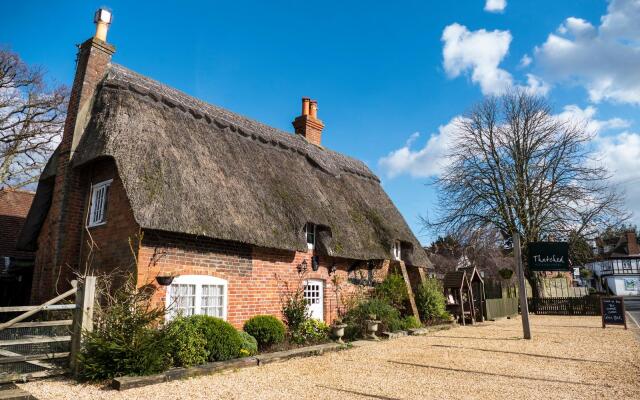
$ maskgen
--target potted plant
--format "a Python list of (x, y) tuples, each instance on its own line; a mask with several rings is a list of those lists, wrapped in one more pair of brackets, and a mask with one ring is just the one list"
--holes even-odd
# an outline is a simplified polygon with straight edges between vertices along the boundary
[(369, 320), (366, 320), (367, 336), (368, 339), (373, 340), (379, 340), (379, 339), (376, 335), (376, 333), (378, 329), (378, 325), (379, 325), (381, 321), (377, 320), (375, 314), (369, 314)]
[(337, 342), (340, 343), (344, 343), (342, 339), (344, 335), (344, 331), (347, 326), (347, 324), (343, 323), (342, 319), (340, 318), (336, 318), (333, 323), (331, 327), (333, 337), (335, 337)]

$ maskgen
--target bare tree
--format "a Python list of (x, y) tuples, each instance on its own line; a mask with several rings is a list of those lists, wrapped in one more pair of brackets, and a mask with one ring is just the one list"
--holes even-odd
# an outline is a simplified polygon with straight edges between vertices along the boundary
[[(549, 238), (568, 239), (571, 232), (583, 237), (595, 235), (597, 231), (625, 219), (622, 195), (612, 190), (607, 183), (609, 176), (607, 171), (594, 157), (590, 145), (593, 135), (583, 122), (561, 120), (552, 114), (551, 109), (546, 101), (523, 90), (513, 90), (499, 97), (490, 97), (475, 106), (458, 123), (456, 136), (448, 157), (448, 165), (436, 184), (439, 191), (439, 219), (425, 222), (432, 228), (446, 232), (455, 232), (462, 235), (492, 227), (496, 228), (506, 236), (518, 232), (525, 243)], [(537, 275), (526, 272), (532, 287), (536, 290)]]
[(17, 54), (7, 50), (0, 49), (0, 187), (22, 187), (37, 181), (42, 169), (58, 142), (63, 130), (68, 93), (67, 87), (61, 86), (50, 89), (45, 83), (42, 69), (26, 65)]

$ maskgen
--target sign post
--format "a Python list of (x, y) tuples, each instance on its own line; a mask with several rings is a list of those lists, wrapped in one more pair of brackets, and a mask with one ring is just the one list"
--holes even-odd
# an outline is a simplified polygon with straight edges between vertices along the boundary
[(532, 338), (530, 328), (528, 307), (525, 280), (521, 255), (520, 238), (519, 233), (515, 232), (513, 236), (513, 240), (514, 256), (515, 260), (519, 286), (519, 291), (520, 305), (522, 317), (523, 331), (524, 338), (528, 340)]
[(624, 301), (624, 297), (601, 297), (601, 301), (602, 327), (604, 329), (606, 325), (624, 325), (625, 330), (627, 329), (626, 316)]

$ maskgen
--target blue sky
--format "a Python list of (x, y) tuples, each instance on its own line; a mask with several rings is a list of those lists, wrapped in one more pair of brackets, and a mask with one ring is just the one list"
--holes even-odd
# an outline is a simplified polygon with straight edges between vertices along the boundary
[(299, 113), (301, 96), (309, 96), (319, 101), (319, 117), (325, 122), (323, 145), (365, 161), (381, 178), (386, 190), (424, 244), (433, 237), (420, 229), (419, 216), (434, 214), (435, 189), (427, 184), (439, 171), (453, 120), (485, 95), (498, 93), (508, 84), (526, 87), (548, 97), (556, 112), (563, 117), (585, 119), (597, 135), (594, 146), (615, 175), (614, 185), (627, 190), (629, 208), (640, 210), (640, 177), (640, 138), (637, 119), (640, 94), (640, 0), (535, 1), (502, 0), (362, 2), (328, 1), (303, 3), (299, 1), (171, 2), (94, 1), (12, 2), (5, 4), (0, 19), (0, 43), (19, 53), (29, 63), (42, 65), (56, 83), (72, 83), (76, 45), (93, 34), (92, 14), (99, 6), (107, 6), (115, 14), (108, 40), (117, 47), (114, 61), (200, 98), (290, 132), (292, 119)]

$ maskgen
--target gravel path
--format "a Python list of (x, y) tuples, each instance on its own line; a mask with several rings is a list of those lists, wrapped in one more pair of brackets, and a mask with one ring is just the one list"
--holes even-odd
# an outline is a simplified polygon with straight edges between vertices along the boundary
[(39, 399), (154, 399), (380, 399), (384, 400), (433, 398), (438, 399), (640, 399), (640, 342), (636, 332), (616, 327), (600, 328), (600, 317), (569, 317), (531, 316), (534, 341), (521, 340), (521, 322), (519, 318), (441, 331), (425, 337), (408, 337), (310, 358), (300, 359), (211, 376), (167, 383), (119, 392), (92, 385), (79, 385), (66, 380), (48, 380), (20, 385)]

